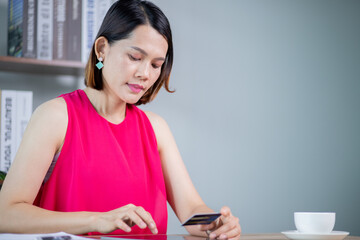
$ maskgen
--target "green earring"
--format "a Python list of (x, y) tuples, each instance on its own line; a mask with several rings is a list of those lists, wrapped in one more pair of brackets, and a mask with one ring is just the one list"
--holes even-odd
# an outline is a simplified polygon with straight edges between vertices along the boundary
[(98, 60), (99, 61), (96, 65), (96, 67), (100, 70), (104, 67), (103, 62), (102, 64), (103, 58), (101, 57), (99, 57)]

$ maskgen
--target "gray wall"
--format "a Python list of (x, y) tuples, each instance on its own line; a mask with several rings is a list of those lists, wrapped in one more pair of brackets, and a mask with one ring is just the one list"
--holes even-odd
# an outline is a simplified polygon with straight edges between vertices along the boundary
[[(335, 230), (350, 231), (352, 235), (360, 235), (360, 173), (360, 1), (311, 0), (195, 0), (170, 1), (166, 0), (154, 0), (168, 16), (172, 24), (175, 48), (175, 59), (171, 83), (177, 93), (171, 94), (162, 91), (154, 102), (143, 107), (159, 114), (167, 120), (176, 139), (186, 165), (198, 190), (208, 205), (216, 210), (227, 204), (240, 219), (244, 233), (277, 232), (294, 229), (293, 211), (334, 211), (338, 214)], [(77, 83), (70, 79), (67, 84), (50, 76), (31, 76), (0, 73), (0, 88), (32, 89), (35, 95), (34, 106), (65, 91), (76, 88)], [(185, 231), (170, 210), (168, 233), (181, 233)], [(2, 20), (7, 0), (0, 0)], [(5, 40), (1, 39), (0, 51), (5, 52)], [(4, 33), (3, 23), (0, 32)]]

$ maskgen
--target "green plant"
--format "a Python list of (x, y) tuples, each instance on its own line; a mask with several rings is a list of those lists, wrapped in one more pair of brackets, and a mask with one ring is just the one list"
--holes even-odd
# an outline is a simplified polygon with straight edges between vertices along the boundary
[(2, 186), (2, 185), (5, 178), (6, 177), (6, 173), (1, 171), (0, 172), (0, 191)]

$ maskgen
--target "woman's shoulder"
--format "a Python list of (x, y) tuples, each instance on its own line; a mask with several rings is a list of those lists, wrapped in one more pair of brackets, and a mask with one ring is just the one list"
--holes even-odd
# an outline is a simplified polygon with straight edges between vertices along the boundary
[(37, 107), (34, 112), (32, 117), (35, 120), (43, 122), (45, 124), (57, 124), (60, 122), (67, 122), (67, 106), (65, 101), (63, 98), (59, 97), (45, 102)]
[(150, 111), (144, 110), (135, 105), (129, 104), (131, 105), (127, 105), (128, 109), (132, 112), (134, 112), (139, 115), (148, 119), (150, 122), (153, 128), (159, 127), (160, 126), (166, 124), (166, 121), (159, 115), (155, 113)]
[(170, 129), (166, 121), (159, 115), (155, 113), (148, 111), (144, 111), (150, 122), (152, 126), (155, 133), (156, 139), (157, 139), (158, 145), (159, 150), (162, 150), (166, 145), (166, 144), (169, 140), (169, 138), (172, 138), (172, 134)]
[(145, 115), (147, 116), (155, 131), (157, 130), (154, 128), (161, 128), (167, 126), (167, 124), (165, 120), (159, 115), (150, 111), (144, 111)]
[[(65, 136), (66, 131), (68, 122), (67, 113), (67, 107), (64, 98), (57, 98), (48, 101), (44, 103), (37, 107), (32, 115), (30, 120), (25, 131), (24, 135), (31, 136), (31, 139), (39, 139), (34, 141), (34, 145), (41, 141), (43, 144), (56, 144), (56, 149), (60, 149), (59, 148)], [(41, 138), (42, 139), (46, 139), (46, 142), (42, 142)], [(32, 141), (28, 137), (28, 141)]]

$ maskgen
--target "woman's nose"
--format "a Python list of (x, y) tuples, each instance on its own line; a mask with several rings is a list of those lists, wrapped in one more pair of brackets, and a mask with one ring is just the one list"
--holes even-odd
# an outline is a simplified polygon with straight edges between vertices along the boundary
[(148, 64), (144, 62), (145, 63), (140, 64), (137, 70), (136, 75), (137, 78), (141, 78), (143, 80), (147, 80), (149, 77), (150, 72), (150, 68), (149, 64)]

